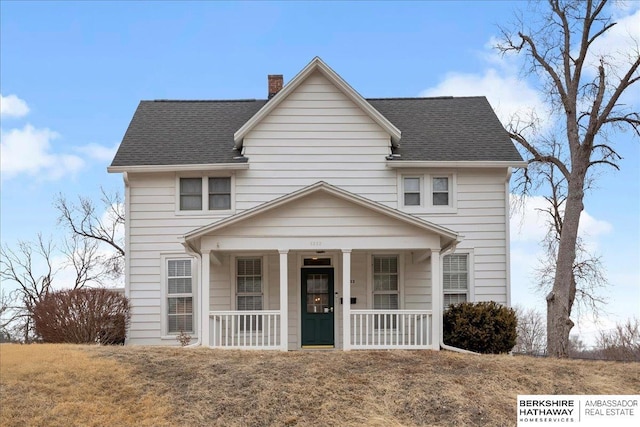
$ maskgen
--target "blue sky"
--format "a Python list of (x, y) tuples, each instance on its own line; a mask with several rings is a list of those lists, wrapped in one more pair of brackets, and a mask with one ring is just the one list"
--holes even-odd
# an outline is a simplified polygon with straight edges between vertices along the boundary
[[(3, 96), (2, 135), (1, 243), (13, 246), (18, 239), (32, 240), (38, 231), (55, 237), (61, 234), (52, 204), (55, 194), (97, 196), (100, 185), (111, 191), (122, 188), (121, 176), (105, 172), (140, 99), (210, 99), (265, 98), (267, 74), (284, 74), (286, 83), (315, 56), (319, 56), (365, 97), (407, 97), (429, 95), (486, 95), (502, 118), (515, 108), (539, 104), (532, 83), (522, 79), (516, 59), (499, 57), (488, 47), (499, 34), (497, 25), (511, 23), (514, 11), (525, 3), (502, 1), (468, 2), (278, 3), (256, 2), (226, 3), (200, 2), (0, 2), (0, 92)], [(590, 246), (603, 256), (611, 286), (603, 293), (609, 300), (602, 327), (640, 313), (640, 142), (628, 132), (612, 136), (622, 157), (621, 171), (603, 170), (596, 189), (587, 194), (585, 228)], [(532, 208), (538, 202), (533, 198), (524, 217), (512, 231), (513, 267), (512, 276), (513, 302), (544, 310), (543, 295), (533, 292), (533, 268), (541, 230)], [(612, 12), (631, 27), (640, 21), (639, 5), (633, 3)], [(581, 321), (582, 330), (587, 334), (594, 327), (585, 319)], [(631, 100), (637, 108), (640, 91), (636, 90)]]

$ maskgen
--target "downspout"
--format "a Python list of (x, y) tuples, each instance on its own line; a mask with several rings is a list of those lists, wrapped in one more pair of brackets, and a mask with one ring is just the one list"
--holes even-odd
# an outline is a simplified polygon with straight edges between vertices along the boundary
[[(440, 331), (439, 338), (440, 342), (439, 344), (441, 349), (466, 354), (470, 354), (479, 355), (480, 353), (475, 352), (459, 348), (445, 344), (443, 340), (443, 331), (444, 327), (443, 325), (444, 321), (440, 321)], [(449, 252), (453, 253), (456, 249), (459, 242), (460, 241), (456, 240), (443, 251), (442, 256)], [(442, 302), (443, 300), (442, 293), (438, 296), (441, 300), (440, 309), (440, 313), (438, 313), (441, 320), (443, 317), (443, 310), (444, 310)]]
[[(125, 199), (124, 204), (124, 210), (125, 218), (124, 220), (125, 236), (124, 276), (125, 282), (125, 296), (130, 302), (130, 297), (131, 291), (130, 286), (130, 280), (131, 256), (129, 248), (130, 248), (130, 217), (131, 219), (130, 210), (130, 182), (128, 172), (123, 172), (124, 194)], [(130, 325), (126, 332), (125, 345), (129, 344), (129, 339)]]
[[(195, 257), (198, 259), (198, 265), (200, 266), (202, 262), (202, 258), (200, 253), (188, 243), (185, 241), (181, 242), (184, 248), (186, 253)], [(192, 348), (201, 346), (202, 338), (202, 319), (198, 323), (198, 336), (197, 341), (193, 344), (187, 345), (182, 348)], [(202, 285), (198, 287), (197, 293), (198, 301), (199, 303), (201, 300), (202, 294)], [(199, 317), (203, 318), (202, 317), (201, 312)]]
[(511, 280), (510, 269), (511, 265), (510, 256), (510, 215), (511, 211), (510, 196), (510, 179), (512, 175), (512, 169), (510, 166), (507, 170), (507, 174), (505, 184), (505, 228), (506, 234), (505, 238), (506, 250), (506, 279), (507, 293), (506, 297), (507, 301), (507, 306), (511, 308)]

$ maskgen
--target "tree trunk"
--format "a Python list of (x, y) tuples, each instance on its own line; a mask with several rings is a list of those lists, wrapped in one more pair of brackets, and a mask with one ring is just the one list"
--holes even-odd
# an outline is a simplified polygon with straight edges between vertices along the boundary
[(576, 155), (573, 171), (568, 186), (564, 217), (557, 256), (556, 273), (552, 291), (547, 296), (547, 348), (549, 356), (556, 357), (567, 357), (569, 350), (569, 335), (574, 323), (570, 318), (576, 284), (573, 273), (573, 267), (576, 255), (576, 245), (580, 215), (584, 208), (583, 201), (587, 159), (586, 163)]

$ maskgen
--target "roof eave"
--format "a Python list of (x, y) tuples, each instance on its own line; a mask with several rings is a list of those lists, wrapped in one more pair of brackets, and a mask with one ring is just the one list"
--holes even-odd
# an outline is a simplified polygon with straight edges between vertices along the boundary
[(397, 146), (401, 136), (401, 131), (396, 127), (383, 115), (378, 111), (333, 70), (318, 57), (316, 57), (306, 66), (252, 117), (239, 129), (234, 134), (235, 148), (239, 150), (242, 146), (244, 137), (267, 115), (272, 111), (314, 71), (319, 70), (349, 98), (361, 108), (379, 125), (389, 134), (393, 145)]
[(202, 164), (189, 164), (167, 165), (142, 165), (120, 166), (111, 166), (107, 167), (107, 172), (111, 173), (134, 172), (181, 172), (207, 170), (244, 170), (249, 169), (249, 165), (246, 161), (241, 163), (224, 163)]
[(386, 160), (386, 166), (390, 168), (433, 168), (438, 167), (445, 168), (505, 168), (509, 167), (516, 168), (526, 168), (528, 164), (526, 161), (443, 161), (415, 161), (411, 160), (407, 161), (401, 160)]

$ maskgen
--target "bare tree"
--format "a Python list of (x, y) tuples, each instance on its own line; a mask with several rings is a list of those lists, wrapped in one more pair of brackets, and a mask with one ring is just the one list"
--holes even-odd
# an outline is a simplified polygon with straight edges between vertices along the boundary
[(582, 339), (577, 335), (571, 335), (569, 341), (569, 347), (568, 356), (572, 358), (591, 358), (590, 352), (588, 350), (586, 345)]
[[(568, 150), (568, 160), (561, 159), (533, 134), (526, 132), (530, 127), (517, 122), (511, 124), (508, 130), (511, 137), (526, 152), (529, 164), (544, 164), (555, 168), (566, 180), (566, 198), (562, 212), (562, 227), (558, 243), (555, 273), (552, 290), (547, 296), (547, 348), (550, 356), (567, 358), (569, 349), (569, 335), (574, 324), (571, 318), (571, 310), (576, 292), (574, 273), (580, 216), (584, 208), (584, 194), (594, 167), (604, 165), (618, 168), (617, 162), (620, 157), (607, 137), (607, 130), (631, 128), (636, 136), (640, 136), (640, 113), (622, 104), (622, 97), (640, 78), (638, 71), (640, 60), (637, 41), (635, 51), (629, 54), (624, 65), (604, 54), (594, 53), (593, 44), (616, 25), (606, 13), (607, 0), (548, 0), (548, 8), (541, 13), (543, 19), (530, 28), (521, 20), (514, 31), (503, 29), (502, 41), (497, 47), (504, 53), (524, 53), (530, 75), (540, 79), (545, 97), (562, 136), (559, 140)], [(590, 74), (593, 57), (597, 63)], [(530, 183), (535, 176), (528, 175), (526, 181)]]
[[(122, 232), (125, 220), (124, 215), (124, 205), (120, 193), (108, 193), (101, 187), (100, 210), (93, 200), (79, 195), (77, 203), (70, 202), (60, 193), (53, 203), (60, 214), (59, 222), (69, 229), (74, 236), (105, 245), (112, 251), (109, 255), (100, 257), (104, 267), (103, 272), (114, 278), (120, 277), (123, 271), (125, 251), (124, 240)], [(88, 245), (88, 241), (81, 244)]]
[(39, 233), (35, 242), (18, 241), (16, 251), (6, 246), (0, 247), (0, 280), (13, 283), (16, 287), (11, 296), (17, 303), (11, 308), (14, 312), (12, 316), (12, 322), (18, 323), (13, 327), (21, 331), (23, 341), (28, 342), (33, 338), (33, 324), (31, 315), (35, 306), (51, 289), (54, 277), (57, 272), (52, 260), (55, 247), (50, 239), (46, 240)]
[(618, 323), (613, 330), (607, 331), (601, 331), (597, 339), (597, 347), (604, 359), (610, 360), (633, 361), (640, 361), (640, 322), (637, 318), (629, 319), (623, 323)]
[[(33, 312), (35, 308), (53, 289), (55, 276), (64, 268), (73, 269), (74, 276), (70, 283), (60, 283), (63, 288), (79, 289), (91, 284), (101, 284), (104, 275), (103, 262), (97, 251), (97, 242), (88, 240), (75, 235), (70, 236), (64, 243), (60, 251), (50, 239), (45, 240), (39, 233), (34, 242), (19, 241), (15, 250), (5, 245), (0, 248), (0, 278), (3, 282), (0, 330), (7, 332), (19, 331), (22, 340), (27, 342), (34, 338)], [(4, 284), (11, 284), (15, 288), (11, 293), (5, 293)]]
[[(556, 274), (556, 262), (564, 220), (563, 213), (567, 195), (566, 178), (552, 165), (543, 165), (538, 172), (539, 179), (548, 187), (548, 194), (543, 196), (547, 203), (540, 211), (546, 214), (547, 222), (549, 229), (542, 242), (544, 250), (544, 255), (539, 261), (539, 267), (536, 271), (538, 279), (538, 286), (548, 294), (553, 287)], [(604, 274), (605, 270), (600, 257), (592, 253), (587, 247), (582, 237), (578, 236), (576, 240), (576, 255), (573, 266), (571, 278), (571, 294), (569, 300), (569, 311), (572, 312), (575, 302), (579, 312), (581, 308), (588, 310), (597, 316), (605, 300), (597, 292), (609, 283)], [(554, 143), (553, 150), (558, 153), (563, 149), (561, 145)]]
[(544, 319), (541, 313), (532, 308), (526, 309), (518, 305), (515, 309), (517, 320), (517, 336), (516, 345), (513, 350), (516, 353), (521, 353), (533, 355), (540, 355), (546, 353), (546, 327)]
[(13, 333), (12, 329), (16, 321), (18, 314), (16, 309), (15, 294), (7, 292), (5, 289), (0, 289), (0, 342), (11, 341)]
[(67, 259), (67, 266), (73, 269), (75, 274), (74, 282), (71, 287), (75, 289), (81, 288), (88, 284), (102, 284), (105, 276), (110, 275), (111, 271), (109, 267), (105, 267), (104, 257), (98, 253), (98, 247), (99, 245), (97, 241), (84, 238), (76, 234), (72, 234), (64, 243), (62, 251)]

